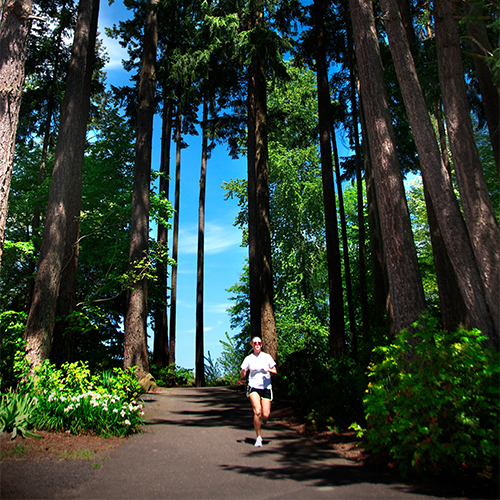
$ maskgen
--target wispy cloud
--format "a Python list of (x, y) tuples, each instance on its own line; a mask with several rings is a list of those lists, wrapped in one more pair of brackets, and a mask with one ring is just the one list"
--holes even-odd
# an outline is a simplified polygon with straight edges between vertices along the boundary
[(231, 307), (231, 303), (227, 302), (222, 303), (212, 304), (206, 303), (205, 306), (205, 311), (208, 313), (214, 313), (216, 314), (227, 313), (227, 310)]
[[(226, 251), (233, 247), (240, 245), (241, 239), (241, 234), (239, 230), (231, 226), (226, 227), (212, 223), (207, 223), (205, 230), (205, 254), (218, 254)], [(192, 226), (188, 228), (180, 228), (179, 233), (179, 241), (180, 251), (186, 254), (193, 254), (197, 253), (198, 235), (196, 226)]]

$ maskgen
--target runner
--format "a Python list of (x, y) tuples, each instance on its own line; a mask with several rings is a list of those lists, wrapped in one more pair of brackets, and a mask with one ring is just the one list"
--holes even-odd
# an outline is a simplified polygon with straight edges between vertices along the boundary
[(248, 371), (250, 372), (248, 382), (249, 389), (247, 393), (252, 405), (254, 416), (253, 420), (256, 436), (255, 447), (262, 447), (261, 427), (262, 423), (261, 418), (264, 424), (269, 417), (271, 410), (271, 402), (273, 398), (271, 380), (271, 375), (277, 375), (276, 363), (270, 355), (262, 351), (262, 340), (258, 337), (254, 337), (250, 343), (253, 349), (253, 353), (247, 356), (242, 363), (241, 368), (240, 378), (243, 379)]

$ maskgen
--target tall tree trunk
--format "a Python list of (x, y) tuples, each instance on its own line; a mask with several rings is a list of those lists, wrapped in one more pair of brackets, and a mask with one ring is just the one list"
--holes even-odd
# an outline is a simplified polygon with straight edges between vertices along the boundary
[(485, 57), (493, 53), (493, 48), (489, 40), (481, 7), (476, 3), (465, 1), (464, 6), (465, 11), (472, 19), (467, 24), (467, 30), (469, 35), (472, 39), (471, 44), (475, 69), (476, 74), (482, 99), (483, 106), (492, 146), (498, 174), (500, 181), (500, 88), (493, 82), (493, 72), (486, 62)]
[(196, 386), (201, 387), (205, 385), (204, 354), (204, 325), (203, 310), (204, 302), (203, 298), (204, 288), (204, 243), (205, 221), (205, 203), (206, 181), (206, 175), (208, 151), (207, 128), (208, 112), (207, 95), (203, 100), (202, 135), (202, 153), (200, 177), (198, 232), (197, 276), (196, 318)]
[(351, 270), (349, 258), (349, 252), (347, 232), (347, 226), (345, 214), (344, 204), (339, 161), (337, 145), (334, 131), (332, 126), (332, 132), (331, 136), (334, 155), (335, 168), (339, 208), (339, 213), (341, 222), (342, 240), (343, 255), (345, 282), (346, 296), (348, 309), (351, 345), (351, 353), (352, 359), (357, 360), (358, 354), (358, 345), (356, 321), (353, 300)]
[(358, 249), (359, 271), (358, 290), (360, 299), (361, 317), (362, 321), (363, 335), (365, 342), (369, 342), (370, 323), (367, 290), (366, 246), (365, 225), (365, 217), (363, 197), (362, 163), (359, 132), (359, 116), (356, 96), (357, 94), (356, 90), (355, 57), (351, 29), (348, 25), (347, 30), (347, 35), (349, 55), (349, 64), (350, 86), (352, 117), (356, 167), (357, 212), (358, 216)]
[(158, 33), (156, 7), (158, 0), (147, 0), (141, 71), (139, 85), (133, 192), (132, 201), (132, 215), (130, 229), (131, 239), (129, 257), (129, 272), (135, 275), (133, 284), (128, 296), (127, 312), (125, 319), (124, 352), (124, 367), (136, 367), (136, 374), (139, 379), (143, 378), (149, 371), (149, 364), (147, 344), (147, 321), (148, 311), (147, 288), (147, 278), (143, 276), (145, 264), (144, 259), (148, 260), (149, 236), (150, 175), (151, 167), (151, 157), (155, 98), (156, 76), (155, 70)]
[[(48, 153), (51, 125), (54, 103), (53, 99), (51, 98), (48, 103), (47, 110), (47, 116), (45, 124), (45, 128), (41, 159), (38, 178), (38, 186), (42, 185), (45, 179), (46, 169), (46, 162)], [(35, 281), (36, 259), (36, 253), (30, 260), (28, 266), (28, 276), (29, 276), (26, 296), (25, 301), (25, 308), (29, 311), (32, 299)], [(32, 231), (32, 237), (36, 236), (40, 229), (41, 221), (41, 206), (39, 201), (37, 201), (34, 210), (31, 227)]]
[(324, 10), (322, 0), (315, 0), (314, 4), (316, 39), (316, 62), (318, 97), (318, 119), (320, 138), (321, 170), (322, 175), (323, 197), (325, 216), (328, 274), (330, 305), (330, 329), (329, 333), (330, 355), (334, 357), (341, 357), (345, 352), (345, 332), (341, 265), (337, 219), (335, 190), (333, 176), (333, 166), (330, 131), (330, 95), (327, 71), (324, 25)]
[(442, 233), (439, 226), (439, 222), (426, 183), (425, 177), (423, 177), (423, 189), (432, 248), (433, 258), (436, 275), (440, 305), (442, 325), (445, 330), (451, 332), (455, 331), (460, 325), (464, 325), (468, 330), (472, 327), (460, 289), (452, 263), (450, 259)]
[[(369, 140), (365, 120), (361, 96), (358, 81), (358, 91), (360, 107), (360, 119), (363, 141), (363, 150), (365, 177), (370, 248), (374, 306), (373, 311), (373, 326), (378, 329), (386, 328), (391, 336), (393, 319), (392, 314), (392, 307), (390, 303), (389, 281), (385, 264), (383, 248), (383, 241), (376, 193), (375, 182), (370, 154)], [(373, 335), (369, 340), (373, 343)]]
[(2, 7), (2, 13), (0, 29), (0, 267), (4, 245), (4, 237), (8, 208), (8, 199), (11, 182), (16, 135), (25, 73), (25, 62), (28, 36), (31, 26), (32, 0), (4, 0)]
[[(153, 361), (157, 367), (162, 367), (167, 366), (169, 353), (168, 338), (167, 297), (167, 270), (168, 266), (167, 261), (160, 261), (157, 265), (157, 270), (159, 303), (155, 315), (155, 329)], [(168, 198), (169, 194), (170, 158), (172, 108), (173, 104), (171, 99), (166, 99), (163, 105), (162, 132), (160, 168), (159, 195), (162, 198)], [(158, 224), (157, 240), (158, 244), (165, 252), (164, 258), (167, 259), (168, 241), (168, 228), (162, 224)]]
[[(389, 38), (391, 52), (419, 156), (422, 171), (432, 243), (441, 292), (444, 298), (448, 297), (453, 298), (453, 278), (457, 277), (463, 299), (473, 326), (491, 334), (492, 322), (488, 318), (488, 310), (483, 288), (466, 228), (452, 186), (451, 179), (445, 166), (442, 162), (440, 152), (413, 61), (410, 48), (399, 12), (396, 0), (381, 0), (387, 33)], [(448, 314), (445, 318), (448, 325), (453, 328), (457, 326), (456, 321), (464, 318), (460, 314), (451, 319)], [(447, 255), (437, 260), (441, 255), (441, 235), (446, 246)], [(453, 266), (451, 272), (445, 273), (445, 268), (448, 264), (448, 256)], [(449, 311), (448, 302), (444, 302), (444, 312)], [(438, 220), (439, 228), (434, 227), (434, 218)], [(460, 306), (461, 300), (454, 300)]]
[[(500, 231), (494, 213), (486, 184), (483, 177), (482, 168), (474, 138), (473, 130), (469, 112), (459, 41), (460, 40), (457, 17), (457, 4), (449, 0), (443, 0), (435, 6), (434, 18), (439, 77), (449, 140), (465, 220), (476, 261), (484, 287), (486, 299), (491, 314), (485, 314), (485, 320), (491, 315), (494, 326), (494, 333), (485, 324), (483, 332), (498, 348), (500, 331), (500, 309), (498, 301), (500, 296)], [(476, 323), (476, 317), (470, 317)]]
[(419, 270), (401, 172), (395, 146), (394, 135), (389, 110), (371, 0), (350, 0), (350, 6), (364, 109), (367, 125), (373, 170), (376, 184), (377, 196), (383, 238), (385, 262), (387, 267), (394, 321), (393, 329), (396, 334), (403, 329), (412, 325), (426, 309), (423, 288)]
[(177, 272), (178, 250), (179, 219), (180, 203), (180, 186), (181, 152), (181, 145), (182, 141), (181, 133), (182, 117), (180, 104), (178, 102), (176, 124), (176, 173), (175, 184), (174, 217), (173, 235), (172, 256), (174, 263), (172, 267), (171, 278), (171, 295), (170, 318), (170, 333), (169, 356), (169, 364), (175, 365), (176, 326), (177, 292)]
[(261, 337), (260, 307), (259, 278), (260, 274), (257, 256), (257, 217), (256, 194), (255, 150), (255, 132), (256, 114), (255, 101), (256, 71), (254, 65), (250, 65), (248, 69), (247, 117), (247, 180), (248, 216), (248, 236), (249, 258), (249, 281), (250, 303), (250, 322), (251, 338), (257, 337)]
[[(249, 264), (258, 268), (258, 303), (260, 307), (259, 319), (260, 325), (260, 332), (263, 344), (263, 350), (277, 360), (277, 347), (276, 328), (274, 312), (274, 300), (271, 252), (271, 235), (269, 205), (270, 192), (269, 181), (268, 147), (267, 128), (267, 84), (265, 72), (265, 62), (259, 50), (253, 57), (250, 75), (254, 79), (248, 83), (255, 85), (249, 91), (253, 91), (255, 123), (251, 124), (253, 117), (249, 117), (249, 125), (254, 126), (255, 138), (253, 143), (255, 155), (253, 168), (249, 163), (249, 170), (253, 169), (255, 173), (255, 235), (255, 262)], [(262, 1), (257, 1), (253, 14), (255, 19), (255, 30), (264, 30), (263, 6)], [(258, 327), (251, 327), (253, 333)], [(249, 172), (249, 185), (250, 181), (251, 172)], [(253, 99), (249, 96), (249, 102)], [(254, 271), (250, 270), (251, 276)], [(249, 162), (251, 158), (249, 153)]]
[[(65, 248), (64, 265), (61, 276), (61, 282), (57, 301), (56, 316), (61, 319), (55, 323), (51, 359), (55, 364), (60, 365), (66, 361), (73, 361), (73, 356), (76, 339), (76, 330), (71, 329), (69, 317), (74, 311), (76, 302), (77, 271), (79, 251), (81, 195), (82, 191), (82, 177), (75, 176), (70, 179), (71, 185), (70, 189), (73, 195), (73, 200), (67, 212), (67, 230)], [(95, 50), (98, 22), (99, 0), (94, 0), (87, 56), (87, 61), (84, 85), (84, 95), (88, 97), (89, 102), (94, 68)]]
[[(369, 237), (370, 244), (372, 279), (374, 290), (374, 326), (380, 329), (388, 325), (388, 331), (391, 332), (393, 320), (392, 315), (392, 309), (390, 302), (389, 283), (384, 258), (382, 234), (376, 193), (375, 182), (370, 155), (369, 141), (364, 116), (361, 95), (360, 98), (360, 118), (363, 140), (363, 149), (368, 219), (370, 238)], [(387, 321), (384, 321), (384, 316), (386, 316)], [(371, 343), (374, 340), (370, 338)]]
[(95, 42), (92, 38), (93, 28), (99, 7), (99, 0), (80, 0), (79, 10), (61, 115), (60, 127), (56, 149), (54, 166), (36, 279), (25, 335), (28, 344), (26, 350), (31, 367), (37, 366), (50, 356), (57, 303), (63, 271), (68, 264), (66, 250), (70, 227), (80, 213), (82, 172), (83, 167), (90, 96), (90, 76), (93, 64), (93, 49)]

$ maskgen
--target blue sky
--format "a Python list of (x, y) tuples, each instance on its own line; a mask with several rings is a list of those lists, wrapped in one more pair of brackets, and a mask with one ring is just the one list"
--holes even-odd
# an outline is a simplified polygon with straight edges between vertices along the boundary
[[(210, 351), (213, 360), (219, 357), (222, 351), (220, 340), (225, 339), (225, 331), (231, 336), (235, 333), (230, 329), (227, 309), (231, 304), (227, 290), (238, 280), (248, 249), (240, 247), (241, 231), (232, 225), (239, 209), (236, 200), (224, 200), (221, 184), (233, 178), (246, 178), (246, 159), (232, 160), (224, 146), (217, 146), (208, 162), (206, 203), (204, 303), (205, 355)], [(195, 368), (196, 282), (198, 214), (199, 184), (201, 157), (201, 136), (183, 138), (190, 146), (182, 151), (181, 166), (178, 278), (177, 300), (176, 363), (185, 368)], [(99, 19), (99, 31), (110, 60), (105, 69), (108, 84), (127, 85), (130, 75), (122, 68), (122, 60), (127, 58), (127, 54), (117, 41), (106, 37), (104, 29), (128, 18), (130, 13), (119, 0), (108, 6), (108, 0), (101, 0)], [(161, 120), (156, 116), (154, 123), (153, 152), (152, 169), (158, 169), (159, 161)], [(172, 143), (171, 166), (171, 176), (175, 176), (175, 145)], [(169, 199), (173, 200), (173, 180)], [(156, 237), (155, 227), (152, 235)], [(169, 234), (169, 243), (173, 238)]]

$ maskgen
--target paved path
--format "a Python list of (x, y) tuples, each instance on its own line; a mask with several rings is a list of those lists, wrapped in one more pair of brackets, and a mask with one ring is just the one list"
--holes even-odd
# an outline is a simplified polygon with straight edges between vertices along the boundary
[(270, 421), (263, 430), (264, 446), (255, 449), (250, 405), (242, 393), (237, 393), (225, 388), (176, 388), (162, 390), (160, 394), (148, 395), (147, 425), (143, 433), (132, 437), (110, 454), (110, 458), (83, 484), (62, 493), (59, 498), (78, 499), (180, 499), (291, 499), (425, 499), (439, 498), (416, 493), (410, 486), (399, 483), (389, 477), (370, 472), (355, 463), (338, 456), (334, 451), (299, 435), (275, 422)]

